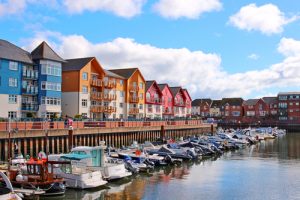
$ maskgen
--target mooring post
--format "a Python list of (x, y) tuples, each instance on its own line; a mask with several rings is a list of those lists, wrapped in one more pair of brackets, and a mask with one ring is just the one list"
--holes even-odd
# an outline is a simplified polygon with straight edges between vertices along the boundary
[(213, 123), (211, 123), (211, 134), (214, 135), (214, 130)]
[(73, 147), (73, 127), (71, 126), (69, 126), (68, 133), (68, 147), (69, 153)]
[(165, 132), (164, 125), (161, 125), (160, 138), (162, 140), (164, 140), (165, 136)]

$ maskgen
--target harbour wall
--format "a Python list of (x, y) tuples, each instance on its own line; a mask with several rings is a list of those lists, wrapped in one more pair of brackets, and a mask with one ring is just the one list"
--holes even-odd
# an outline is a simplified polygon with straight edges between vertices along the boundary
[(69, 152), (70, 148), (74, 146), (96, 146), (100, 144), (100, 141), (105, 141), (107, 146), (120, 147), (123, 145), (129, 145), (134, 141), (141, 143), (145, 141), (154, 141), (158, 138), (166, 137), (167, 138), (175, 138), (184, 136), (201, 134), (213, 131), (216, 129), (216, 125), (206, 124), (199, 124), (195, 125), (165, 126), (127, 127), (102, 128), (102, 127), (67, 129), (32, 130), (20, 130), (16, 132), (11, 132), (10, 134), (6, 131), (0, 131), (0, 161), (7, 161), (10, 156), (16, 153), (24, 155), (37, 156), (38, 152), (43, 151), (52, 154), (65, 153)]

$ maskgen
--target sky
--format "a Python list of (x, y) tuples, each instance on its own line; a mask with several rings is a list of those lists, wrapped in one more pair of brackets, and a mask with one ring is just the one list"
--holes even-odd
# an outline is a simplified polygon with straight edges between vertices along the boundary
[(300, 4), (299, 0), (246, 0), (240, 1), (232, 0), (65, 0), (0, 0), (0, 38), (11, 42), (31, 52), (42, 41), (48, 42), (53, 49), (65, 59), (92, 56), (96, 56), (103, 68), (108, 69), (138, 67), (147, 80), (155, 80), (159, 83), (167, 83), (171, 86), (181, 86), (188, 89), (193, 99), (202, 98), (242, 97), (246, 99), (267, 96), (276, 96), (278, 92), (299, 91), (300, 81)]

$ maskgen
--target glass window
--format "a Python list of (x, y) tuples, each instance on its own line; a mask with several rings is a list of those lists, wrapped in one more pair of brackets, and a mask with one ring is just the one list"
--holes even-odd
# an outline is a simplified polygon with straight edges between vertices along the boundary
[(12, 104), (16, 104), (17, 102), (17, 95), (9, 95), (9, 103)]
[(8, 114), (8, 118), (12, 119), (17, 117), (17, 112), (13, 111), (9, 111)]
[(82, 107), (87, 107), (87, 99), (82, 99)]
[(61, 91), (61, 83), (46, 82), (44, 81), (42, 82), (41, 83), (41, 89), (44, 90), (50, 90), (57, 91)]
[(83, 72), (82, 75), (82, 79), (84, 80), (88, 80), (88, 73), (87, 72)]
[(9, 64), (9, 69), (12, 70), (18, 70), (18, 63), (13, 61), (10, 61)]
[(9, 78), (9, 86), (12, 87), (17, 87), (17, 79), (15, 78)]
[(88, 87), (86, 86), (82, 86), (82, 93), (86, 93), (84, 94), (88, 93)]
[(124, 91), (120, 91), (120, 97), (124, 97), (125, 96), (125, 92)]
[(123, 103), (119, 103), (119, 107), (122, 108), (123, 108)]
[(140, 93), (139, 95), (139, 99), (142, 100), (143, 100), (143, 93)]
[(143, 83), (141, 81), (139, 84), (139, 88), (142, 89), (143, 89)]
[(120, 80), (120, 85), (123, 86), (124, 82), (123, 80)]
[(143, 104), (139, 104), (139, 109), (143, 109)]

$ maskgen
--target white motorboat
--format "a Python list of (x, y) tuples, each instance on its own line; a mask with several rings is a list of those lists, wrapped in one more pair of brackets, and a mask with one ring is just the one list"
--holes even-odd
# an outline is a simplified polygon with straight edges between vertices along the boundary
[(126, 170), (124, 162), (122, 160), (112, 159), (108, 159), (105, 154), (104, 152), (105, 146), (87, 147), (89, 146), (78, 146), (80, 147), (76, 147), (71, 150), (71, 154), (77, 154), (90, 156), (90, 158), (84, 159), (84, 160), (86, 167), (92, 169), (101, 170), (103, 178), (107, 180), (111, 180), (118, 179), (132, 175), (132, 173)]
[[(103, 181), (101, 170), (99, 169), (93, 169), (86, 167), (85, 162), (86, 159), (90, 159), (91, 157), (90, 155), (78, 154), (63, 154), (65, 155), (61, 155), (57, 161), (50, 161), (48, 162), (53, 162), (56, 167), (54, 170), (54, 174), (61, 176), (65, 180), (66, 184), (67, 187), (72, 188), (86, 189), (91, 188), (95, 188), (106, 184), (108, 182), (104, 180)], [(50, 156), (49, 154), (49, 159), (54, 160), (50, 158), (54, 156)]]

